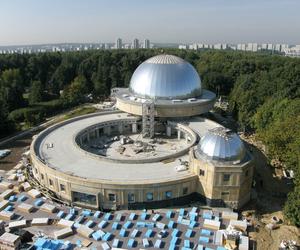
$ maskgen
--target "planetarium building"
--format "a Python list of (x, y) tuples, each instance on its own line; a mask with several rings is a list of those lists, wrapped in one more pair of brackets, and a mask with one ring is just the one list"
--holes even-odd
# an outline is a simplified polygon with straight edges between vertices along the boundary
[(233, 208), (239, 208), (249, 201), (253, 171), (252, 158), (238, 135), (202, 115), (214, 108), (215, 94), (202, 88), (200, 77), (192, 65), (180, 58), (172, 55), (159, 55), (146, 60), (137, 68), (132, 76), (129, 88), (112, 89), (112, 96), (115, 101), (115, 110), (95, 113), (78, 117), (53, 125), (35, 136), (31, 146), (31, 156), (34, 178), (43, 186), (52, 192), (60, 199), (71, 204), (97, 209), (125, 209), (158, 207), (183, 204), (193, 201), (202, 201), (212, 206), (229, 206)]

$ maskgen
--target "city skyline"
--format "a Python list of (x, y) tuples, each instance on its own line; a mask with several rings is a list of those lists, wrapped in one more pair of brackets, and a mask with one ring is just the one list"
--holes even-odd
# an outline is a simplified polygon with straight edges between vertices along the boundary
[(300, 34), (296, 32), (297, 26), (300, 22), (300, 18), (297, 12), (300, 6), (300, 2), (295, 0), (282, 1), (278, 0), (250, 1), (237, 1), (205, 0), (199, 1), (191, 0), (183, 2), (179, 1), (158, 1), (144, 2), (135, 0), (129, 1), (88, 0), (83, 2), (78, 0), (73, 1), (69, 0), (60, 1), (56, 0), (48, 1), (29, 0), (25, 2), (20, 0), (3, 0), (1, 4), (0, 15), (1, 31), (0, 46), (58, 43), (100, 43), (114, 42), (117, 37), (122, 37), (124, 42), (132, 42), (134, 38), (145, 39), (149, 39), (154, 42), (165, 43), (192, 43), (196, 42), (215, 43), (242, 43), (246, 42), (269, 43), (280, 43), (299, 44)]

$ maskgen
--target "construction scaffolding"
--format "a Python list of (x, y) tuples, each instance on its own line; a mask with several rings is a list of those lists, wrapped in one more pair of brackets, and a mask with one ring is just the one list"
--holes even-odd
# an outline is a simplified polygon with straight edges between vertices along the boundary
[(155, 122), (154, 120), (155, 110), (155, 106), (153, 101), (148, 100), (142, 104), (142, 134), (143, 138), (153, 138), (154, 136), (154, 126)]

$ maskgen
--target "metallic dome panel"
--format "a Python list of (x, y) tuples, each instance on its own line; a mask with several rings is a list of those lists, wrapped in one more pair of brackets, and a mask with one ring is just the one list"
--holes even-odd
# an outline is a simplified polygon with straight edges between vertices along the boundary
[(237, 134), (223, 127), (217, 127), (210, 130), (202, 137), (198, 146), (198, 150), (205, 155), (214, 160), (229, 161), (242, 161), (245, 156), (246, 150), (244, 145), (242, 141)]
[(129, 89), (132, 94), (137, 96), (154, 99), (184, 99), (198, 97), (202, 95), (201, 82), (200, 77), (195, 69), (191, 64), (180, 58), (172, 55), (158, 55), (147, 60), (136, 69), (131, 79)]
[(162, 54), (164, 55), (160, 55), (152, 57), (145, 61), (146, 63), (161, 64), (174, 64), (183, 63), (187, 62), (182, 59), (182, 58), (172, 55)]

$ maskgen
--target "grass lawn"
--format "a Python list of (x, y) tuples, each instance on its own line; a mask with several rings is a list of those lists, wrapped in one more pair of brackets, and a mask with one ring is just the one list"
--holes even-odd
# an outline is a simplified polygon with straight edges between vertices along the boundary
[(88, 107), (79, 107), (71, 111), (66, 114), (65, 114), (63, 119), (68, 119), (73, 118), (78, 116), (92, 113), (98, 110), (94, 107), (90, 106)]

